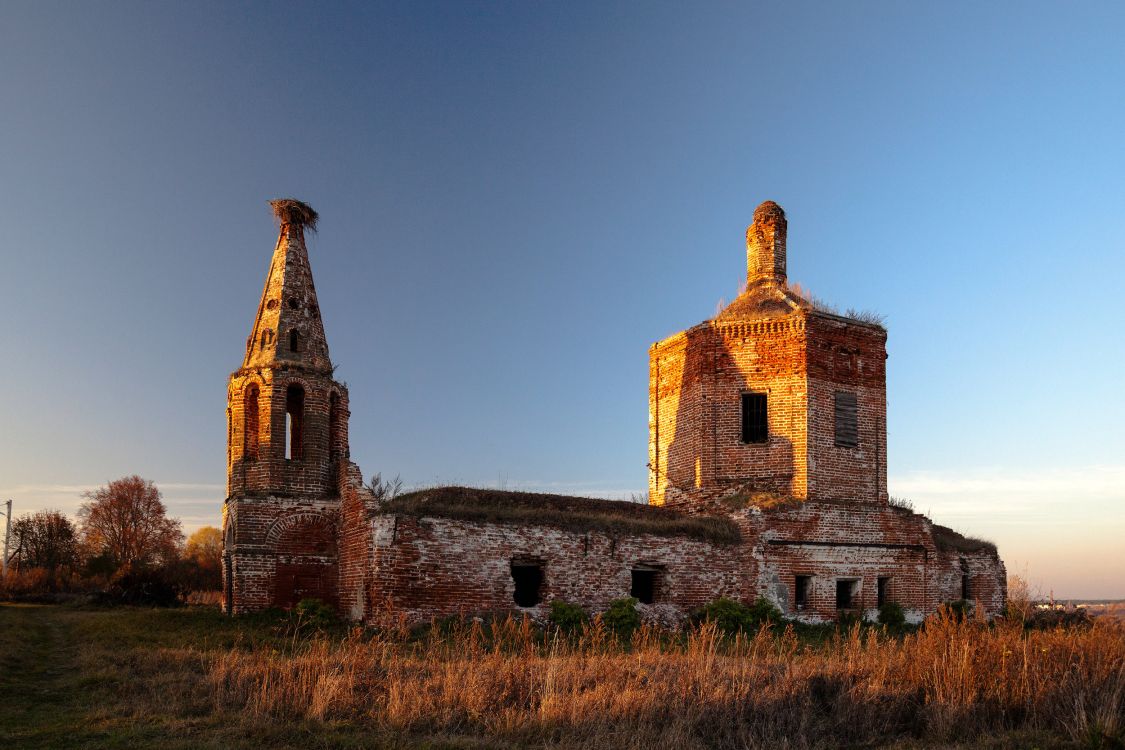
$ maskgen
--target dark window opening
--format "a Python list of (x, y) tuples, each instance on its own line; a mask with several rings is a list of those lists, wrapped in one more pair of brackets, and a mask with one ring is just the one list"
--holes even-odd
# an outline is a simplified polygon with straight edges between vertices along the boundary
[(339, 397), (337, 393), (332, 393), (330, 397), (329, 426), (329, 460), (334, 461), (337, 457), (337, 452), (338, 440), (337, 435), (339, 428), (340, 415), (339, 412)]
[(641, 604), (653, 604), (657, 598), (659, 583), (659, 570), (639, 568), (631, 570), (631, 583), (630, 596), (637, 599)]
[(794, 602), (797, 609), (803, 609), (809, 606), (809, 593), (811, 580), (811, 576), (803, 575), (798, 575), (795, 579)]
[(288, 301), (288, 305), (290, 309), (294, 309), (294, 310), (299, 308), (299, 301), (295, 298), (290, 298)]
[(837, 391), (835, 395), (834, 411), (835, 415), (835, 445), (841, 447), (858, 447), (858, 411), (856, 394), (851, 392)]
[(855, 605), (855, 594), (857, 581), (853, 580), (837, 580), (836, 585), (836, 609), (852, 609)]
[(966, 601), (971, 599), (970, 575), (962, 575), (961, 580), (961, 599)]
[(877, 580), (877, 606), (881, 607), (885, 604), (889, 602), (890, 582), (890, 577), (879, 577)]
[(297, 385), (292, 385), (287, 388), (286, 401), (286, 425), (285, 458), (292, 460), (299, 460), (302, 456), (302, 440), (304, 393), (303, 389)]
[(741, 423), (741, 442), (746, 443), (765, 443), (768, 439), (767, 395), (763, 393), (744, 393), (741, 397), (742, 418)]
[(541, 590), (543, 579), (542, 565), (530, 563), (513, 563), (511, 565), (511, 574), (515, 585), (514, 600), (518, 607), (533, 607), (539, 604), (541, 600)]
[(257, 385), (252, 385), (247, 391), (244, 406), (244, 438), (245, 442), (244, 455), (246, 459), (253, 460), (258, 459), (259, 447), (259, 389)]
[(295, 353), (301, 351), (301, 343), (299, 331), (295, 329), (290, 331), (289, 342), (289, 347), (290, 351)]

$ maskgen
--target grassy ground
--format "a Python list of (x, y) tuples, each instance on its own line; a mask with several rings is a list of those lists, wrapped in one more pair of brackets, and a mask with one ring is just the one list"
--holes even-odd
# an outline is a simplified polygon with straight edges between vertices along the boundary
[(212, 658), (233, 649), (264, 649), (280, 654), (292, 649), (295, 643), (262, 621), (233, 621), (212, 608), (154, 610), (133, 608), (92, 609), (50, 605), (0, 605), (0, 748), (320, 748), (381, 747), (387, 745), (362, 727), (340, 723), (259, 719), (217, 709), (207, 675)]
[[(1125, 686), (1125, 639), (1122, 628), (1031, 636), (952, 629), (895, 640), (852, 638), (816, 645), (766, 634), (734, 645), (701, 636), (680, 644), (651, 639), (624, 649), (595, 637), (576, 645), (547, 645), (517, 625), (499, 633), (457, 632), (410, 640), (338, 629), (309, 637), (276, 618), (230, 620), (211, 607), (170, 610), (81, 608), (53, 605), (0, 605), (0, 748), (464, 748), (857, 747), (1122, 748), (1121, 717), (1103, 716), (1098, 732), (1070, 728), (1075, 707), (1047, 705), (1078, 699), (1089, 702), (1088, 715), (1121, 711), (1125, 696), (1104, 696)], [(1011, 688), (989, 684), (986, 677), (1011, 673)], [(1059, 694), (1057, 673), (1075, 683)], [(1043, 696), (1045, 713), (1037, 718), (1036, 695)]]

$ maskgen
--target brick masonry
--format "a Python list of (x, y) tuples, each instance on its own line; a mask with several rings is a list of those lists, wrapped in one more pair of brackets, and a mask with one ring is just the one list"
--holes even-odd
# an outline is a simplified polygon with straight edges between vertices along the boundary
[[(517, 609), (540, 618), (553, 598), (576, 603), (595, 611), (630, 593), (634, 570), (647, 570), (657, 580), (654, 603), (640, 607), (647, 618), (674, 623), (698, 606), (723, 595), (748, 602), (765, 595), (789, 615), (813, 622), (836, 618), (839, 580), (852, 592), (851, 608), (871, 615), (882, 578), (887, 599), (901, 603), (914, 621), (966, 592), (990, 615), (1002, 610), (1006, 596), (1004, 567), (994, 548), (968, 540), (888, 502), (886, 464), (885, 331), (882, 327), (820, 311), (791, 291), (786, 282), (786, 217), (778, 205), (760, 205), (747, 232), (747, 290), (717, 317), (657, 343), (650, 350), (650, 502), (665, 515), (719, 514), (737, 523), (741, 541), (725, 544), (696, 537), (561, 527), (544, 522), (509, 522), (407, 514), (379, 505), (348, 455), (348, 390), (334, 379), (303, 235), (312, 209), (284, 201), (277, 211), (282, 226), (242, 367), (231, 376), (228, 394), (228, 498), (224, 507), (224, 580), (226, 609), (234, 613), (293, 604), (306, 596), (324, 599), (352, 620), (381, 623)], [(768, 437), (762, 444), (741, 442), (741, 395), (766, 393)], [(538, 565), (542, 573), (538, 604), (518, 607), (513, 565)], [(856, 444), (837, 444), (836, 393), (855, 399)], [(797, 606), (796, 577), (808, 577), (807, 602)]]

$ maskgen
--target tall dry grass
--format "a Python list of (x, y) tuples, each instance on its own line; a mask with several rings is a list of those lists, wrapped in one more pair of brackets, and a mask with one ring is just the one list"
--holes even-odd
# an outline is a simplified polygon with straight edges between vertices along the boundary
[(1089, 627), (1026, 632), (1018, 626), (994, 626), (942, 616), (902, 638), (859, 628), (821, 645), (805, 645), (791, 630), (727, 639), (707, 625), (677, 639), (646, 628), (622, 646), (597, 622), (577, 638), (540, 637), (528, 622), (470, 623), (411, 642), (394, 635), (356, 633), (338, 643), (317, 639), (289, 653), (235, 650), (217, 656), (208, 673), (217, 707), (265, 717), (360, 721), (387, 731), (484, 738), (517, 746), (648, 748), (657, 747), (813, 747), (878, 744), (902, 738), (941, 743), (967, 741), (1014, 731), (1042, 731), (1090, 747), (1119, 747), (1125, 740), (1125, 626), (1107, 618)]

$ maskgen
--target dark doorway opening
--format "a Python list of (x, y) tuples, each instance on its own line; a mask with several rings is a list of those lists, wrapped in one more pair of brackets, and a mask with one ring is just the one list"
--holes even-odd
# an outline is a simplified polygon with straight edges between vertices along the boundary
[(795, 579), (794, 601), (795, 605), (798, 610), (808, 608), (809, 600), (809, 592), (811, 576), (803, 575), (798, 575)]
[(971, 599), (970, 575), (962, 575), (961, 580), (961, 599), (967, 601)]
[(854, 601), (857, 581), (853, 580), (837, 580), (836, 585), (836, 609), (852, 609), (855, 605)]
[(890, 583), (890, 577), (879, 577), (877, 580), (877, 606), (881, 607), (889, 601)]
[(651, 568), (639, 568), (631, 570), (631, 583), (630, 596), (637, 599), (640, 603), (651, 604), (655, 602), (657, 596), (659, 571)]
[(543, 579), (543, 572), (541, 564), (529, 563), (513, 563), (511, 565), (511, 573), (515, 585), (514, 600), (518, 607), (533, 607), (539, 604), (541, 600), (541, 590)]

